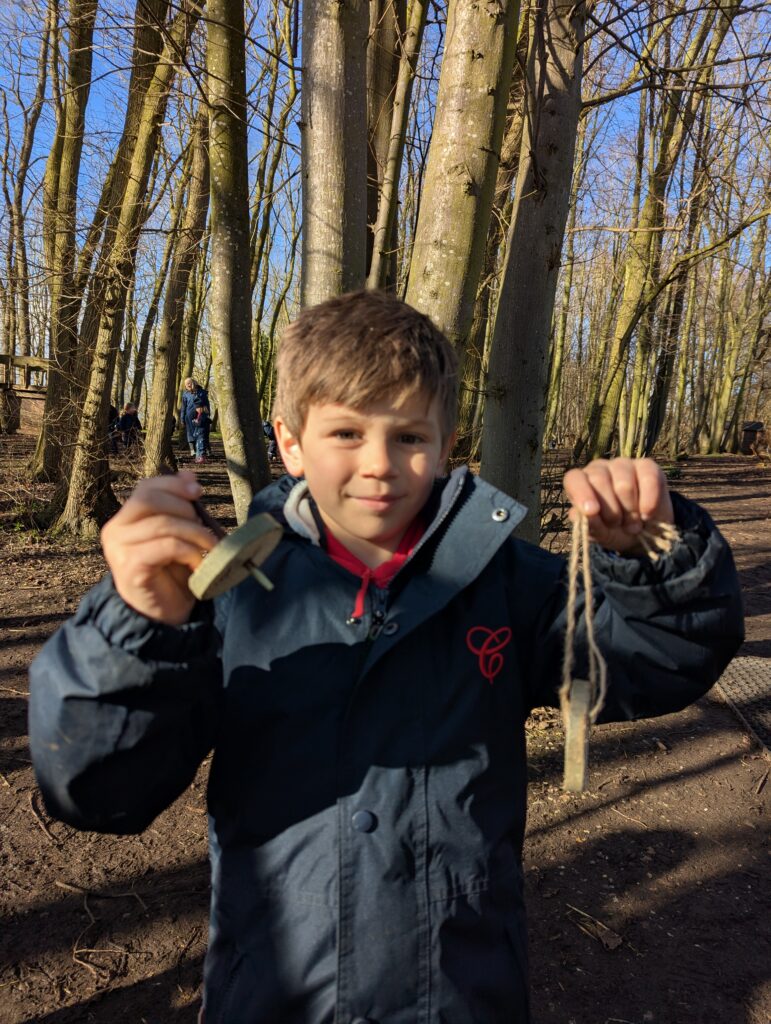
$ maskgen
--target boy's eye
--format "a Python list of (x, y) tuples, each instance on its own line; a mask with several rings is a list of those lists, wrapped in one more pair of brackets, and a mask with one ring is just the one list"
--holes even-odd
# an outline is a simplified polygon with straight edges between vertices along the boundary
[(334, 436), (341, 440), (353, 440), (358, 436), (354, 430), (339, 429), (334, 431)]
[(400, 435), (399, 439), (401, 443), (409, 445), (415, 445), (423, 442), (424, 438), (419, 435), (410, 433), (407, 433)]

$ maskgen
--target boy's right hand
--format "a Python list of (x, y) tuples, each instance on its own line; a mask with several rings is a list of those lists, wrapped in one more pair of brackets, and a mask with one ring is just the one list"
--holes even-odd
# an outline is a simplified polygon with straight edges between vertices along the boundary
[(211, 550), (218, 540), (200, 521), (190, 500), (200, 497), (201, 489), (193, 473), (184, 471), (178, 474), (142, 480), (121, 509), (102, 529), (101, 538), (104, 554), (118, 592), (127, 604), (147, 617), (169, 625), (180, 625), (187, 622), (196, 600), (186, 585), (189, 576), (202, 560), (202, 552)]

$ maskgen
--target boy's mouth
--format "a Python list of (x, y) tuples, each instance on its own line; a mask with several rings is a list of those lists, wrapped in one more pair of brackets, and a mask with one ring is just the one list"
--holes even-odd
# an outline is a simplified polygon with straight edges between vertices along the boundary
[(389, 508), (401, 497), (397, 495), (375, 495), (373, 496), (353, 496), (355, 501), (367, 508), (374, 510), (383, 510)]

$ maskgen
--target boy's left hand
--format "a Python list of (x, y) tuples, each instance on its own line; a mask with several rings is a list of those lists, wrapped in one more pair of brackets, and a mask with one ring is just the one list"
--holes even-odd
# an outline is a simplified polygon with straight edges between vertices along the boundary
[(595, 460), (581, 469), (571, 469), (564, 476), (564, 487), (573, 506), (569, 517), (574, 521), (577, 509), (587, 516), (591, 539), (602, 546), (624, 554), (642, 553), (643, 549), (637, 537), (646, 521), (675, 522), (666, 477), (654, 460), (647, 458), (639, 459), (617, 458), (609, 460)]

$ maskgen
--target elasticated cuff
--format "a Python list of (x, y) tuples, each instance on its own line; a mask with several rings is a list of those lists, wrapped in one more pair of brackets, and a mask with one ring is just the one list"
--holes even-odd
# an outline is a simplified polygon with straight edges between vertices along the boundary
[(645, 555), (623, 556), (593, 545), (591, 555), (592, 571), (604, 580), (630, 586), (652, 585), (681, 577), (697, 567), (707, 550), (711, 536), (717, 533), (717, 529), (708, 512), (676, 492), (671, 492), (675, 521), (681, 537), (674, 544), (671, 551), (654, 560)]
[(157, 622), (145, 616), (126, 603), (115, 588), (111, 574), (108, 573), (85, 597), (75, 615), (75, 622), (79, 624), (90, 622), (102, 635), (109, 644), (141, 659), (160, 660), (166, 663), (185, 662), (210, 655), (216, 645), (212, 602), (196, 602), (189, 623), (176, 627)]

